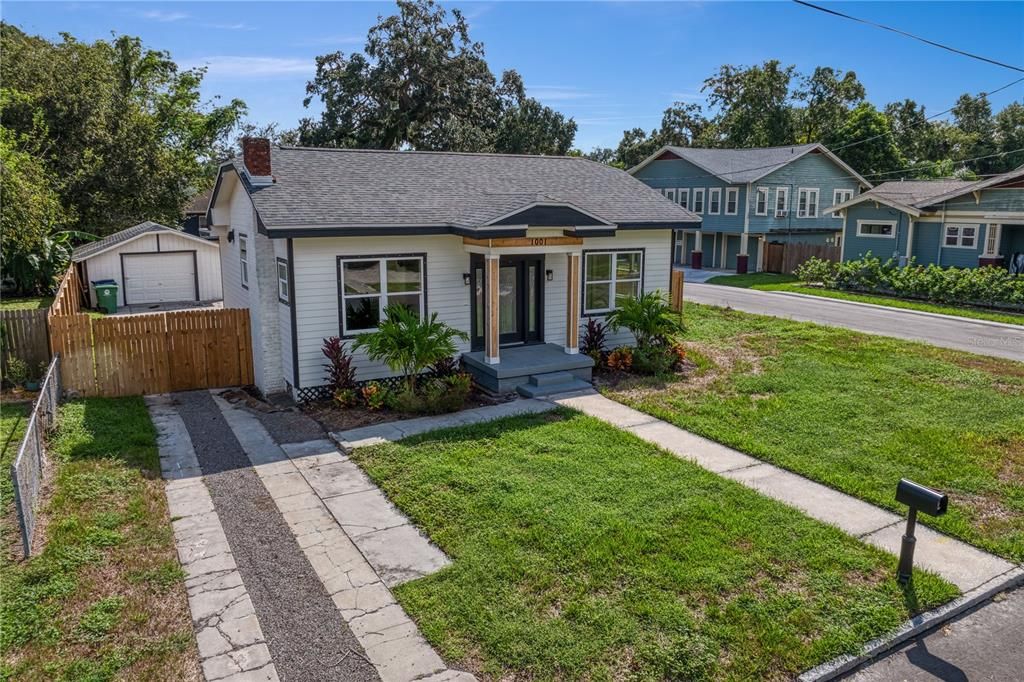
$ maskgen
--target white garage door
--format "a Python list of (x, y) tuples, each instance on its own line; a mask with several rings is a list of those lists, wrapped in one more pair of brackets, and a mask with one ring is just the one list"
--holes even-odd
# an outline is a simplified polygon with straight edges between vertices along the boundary
[(197, 301), (195, 260), (193, 252), (170, 253), (164, 252), (148, 254), (123, 254), (125, 301), (127, 305), (162, 302)]

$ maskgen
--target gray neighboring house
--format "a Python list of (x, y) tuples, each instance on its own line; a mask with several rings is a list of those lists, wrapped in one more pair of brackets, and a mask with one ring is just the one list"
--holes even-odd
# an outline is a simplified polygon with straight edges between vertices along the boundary
[[(288, 392), (299, 401), (324, 396), (326, 379), (321, 343), (332, 335), (348, 339), (376, 328), (388, 303), (401, 303), (423, 315), (437, 313), (440, 320), (470, 335), (460, 348), (468, 368), (482, 385), (496, 391), (541, 392), (537, 385), (561, 386), (590, 377), (591, 359), (578, 353), (580, 326), (588, 317), (602, 317), (624, 298), (655, 290), (669, 292), (673, 230), (698, 227), (699, 218), (622, 171), (581, 158), (487, 154), (326, 149), (271, 146), (266, 139), (245, 139), (242, 157), (221, 165), (206, 221), (220, 244), (225, 307), (247, 307), (251, 313), (256, 384), (265, 394)], [(358, 380), (392, 377), (387, 367), (356, 354)], [(612, 344), (630, 341), (621, 333), (610, 340)]]

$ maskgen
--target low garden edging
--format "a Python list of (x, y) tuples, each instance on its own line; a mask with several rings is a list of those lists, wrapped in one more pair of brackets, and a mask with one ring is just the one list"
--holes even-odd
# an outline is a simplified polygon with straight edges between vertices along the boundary
[(868, 253), (864, 258), (839, 263), (812, 258), (800, 265), (794, 273), (804, 283), (832, 289), (876, 294), (941, 303), (987, 307), (1024, 313), (1024, 277), (996, 267), (964, 268), (916, 265), (912, 259), (909, 264), (901, 267), (895, 259), (884, 261)]

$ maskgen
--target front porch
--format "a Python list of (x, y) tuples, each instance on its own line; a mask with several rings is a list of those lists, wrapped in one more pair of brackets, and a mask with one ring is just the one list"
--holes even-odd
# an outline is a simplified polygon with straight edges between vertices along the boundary
[(589, 356), (581, 354), (567, 354), (561, 345), (545, 343), (502, 348), (499, 363), (488, 363), (484, 351), (469, 352), (462, 356), (467, 370), (481, 387), (493, 393), (505, 393), (516, 391), (531, 397), (560, 393), (587, 387), (591, 379), (594, 362)]

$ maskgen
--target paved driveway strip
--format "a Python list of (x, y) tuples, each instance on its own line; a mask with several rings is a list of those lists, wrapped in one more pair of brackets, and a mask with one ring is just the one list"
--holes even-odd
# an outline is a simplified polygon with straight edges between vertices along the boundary
[(722, 307), (729, 307), (740, 311), (851, 329), (862, 332), (923, 342), (942, 347), (1024, 362), (1024, 326), (952, 317), (826, 298), (688, 282), (684, 289), (686, 301)]
[(278, 444), (255, 414), (215, 396), (214, 401), (241, 445), (337, 609), (361, 644), (383, 682), (409, 682), (417, 680), (470, 682), (475, 679), (471, 674), (450, 669), (420, 634), (418, 628), (392, 596), (390, 587), (437, 571), (450, 563), (445, 555), (425, 537), (401, 514), (363, 472), (326, 439)]
[(168, 481), (165, 488), (179, 559), (186, 573), (186, 587), (204, 678), (210, 682), (277, 681), (278, 677), (252, 603), (237, 567), (230, 547), (208, 491), (202, 480), (200, 467), (183, 421), (174, 409), (171, 396), (147, 396), (146, 403), (158, 435), (157, 440), (163, 479)]
[(268, 490), (250, 465), (249, 459), (208, 391), (193, 391), (174, 395), (175, 407), (186, 427), (225, 535), (266, 637), (270, 655), (282, 680), (377, 680), (376, 670), (366, 658), (363, 648), (341, 616), (290, 530)]

